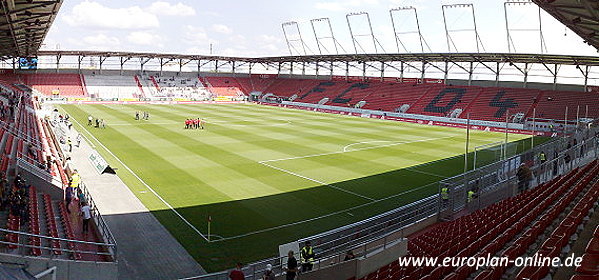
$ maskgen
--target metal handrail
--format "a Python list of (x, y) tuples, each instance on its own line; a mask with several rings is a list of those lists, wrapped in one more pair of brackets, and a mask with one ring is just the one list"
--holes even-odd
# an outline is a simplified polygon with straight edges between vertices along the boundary
[(101, 214), (100, 213), (96, 205), (85, 184), (81, 182), (79, 187), (83, 193), (86, 200), (92, 211), (92, 216), (105, 242), (115, 245), (109, 248), (112, 252), (116, 262), (117, 248), (117, 243), (113, 235)]
[[(116, 247), (115, 244), (100, 243), (87, 241), (60, 238), (56, 237), (46, 236), (35, 234), (23, 232), (0, 228), (0, 232), (8, 234), (15, 234), (21, 236), (32, 237), (50, 241), (60, 241), (73, 244), (95, 245), (96, 246), (108, 248), (108, 251), (112, 247)], [(21, 243), (17, 242), (18, 243), (7, 241), (0, 241), (0, 244), (12, 245), (16, 246), (20, 248), (31, 248), (45, 250), (52, 252), (57, 251), (75, 253), (91, 255), (101, 255), (112, 256), (111, 252), (92, 251), (82, 250), (74, 250), (63, 248), (56, 248), (44, 246), (39, 246)]]
[[(397, 238), (389, 239), (389, 236), (398, 233), (395, 231), (373, 239), (347, 249), (353, 251), (356, 259), (365, 257), (373, 253), (386, 248), (403, 240), (403, 232), (401, 237)], [(276, 257), (259, 261), (242, 268), (245, 275), (245, 279), (252, 280), (262, 279), (262, 275), (265, 271), (267, 263), (273, 266), (273, 272), (283, 273), (284, 261), (288, 257)], [(314, 270), (341, 263), (346, 255), (346, 251), (342, 251), (328, 256), (318, 256), (314, 263)], [(203, 275), (178, 279), (181, 280), (213, 280), (228, 279), (228, 271), (222, 271)], [(371, 245), (371, 244), (382, 240), (384, 242), (379, 245)]]

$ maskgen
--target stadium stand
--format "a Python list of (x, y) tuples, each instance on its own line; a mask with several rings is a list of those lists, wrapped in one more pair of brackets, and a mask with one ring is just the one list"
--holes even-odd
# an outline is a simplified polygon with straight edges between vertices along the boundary
[[(0, 211), (0, 227), (10, 231), (1, 233), (0, 242), (6, 245), (1, 251), (10, 254), (67, 260), (94, 261), (115, 261), (101, 244), (105, 242), (93, 224), (91, 233), (86, 236), (81, 234), (78, 199), (74, 199), (68, 211), (62, 198), (63, 188), (67, 183), (68, 178), (63, 167), (64, 157), (61, 153), (57, 139), (50, 132), (48, 121), (40, 117), (35, 113), (41, 109), (30, 93), (20, 90), (16, 83), (21, 81), (17, 78), (12, 78), (9, 83), (4, 82), (0, 89), (0, 101), (5, 104), (0, 111), (3, 117), (0, 127), (0, 150), (2, 154), (0, 177), (2, 179), (3, 207)], [(16, 171), (17, 160), (29, 165), (26, 170), (31, 170), (55, 179), (59, 185), (49, 188), (45, 185), (42, 189), (30, 183)], [(73, 77), (61, 80), (68, 84), (77, 84)], [(37, 80), (40, 85), (47, 76), (43, 76)], [(97, 243), (82, 243), (76, 241), (91, 241)]]
[(245, 77), (204, 76), (196, 80), (190, 77), (125, 76), (60, 74), (41, 73), (24, 75), (5, 74), (0, 77), (7, 87), (14, 90), (19, 90), (18, 84), (25, 83), (45, 95), (50, 96), (56, 90), (60, 90), (60, 95), (69, 97), (126, 98), (164, 97), (177, 98), (211, 99), (215, 96), (239, 96), (248, 95), (252, 92), (268, 93), (298, 102), (309, 103), (326, 102), (323, 104), (343, 107), (360, 105), (364, 109), (425, 115), (465, 118), (469, 114), (472, 119), (495, 121), (504, 121), (507, 113), (512, 117), (518, 113), (523, 119), (533, 117), (533, 111), (536, 118), (563, 120), (567, 107), (569, 119), (580, 117), (599, 118), (599, 95), (591, 92), (575, 92), (512, 88), (446, 85), (433, 83), (429, 84), (380, 82), (375, 80), (365, 82), (277, 78), (270, 76), (252, 75)]
[(200, 77), (199, 79), (202, 85), (204, 85), (211, 92), (215, 95), (220, 96), (233, 96), (231, 97), (243, 96), (244, 94), (235, 78), (231, 77), (206, 76), (204, 77)]
[(189, 77), (180, 77), (176, 76), (166, 77), (156, 77), (152, 76), (151, 79), (152, 83), (155, 83), (156, 93), (155, 91), (153, 97), (163, 97), (205, 99), (212, 96), (199, 80)]
[(248, 94), (252, 92), (258, 92), (265, 93), (265, 91), (270, 85), (276, 81), (276, 77), (265, 75), (252, 75), (249, 77), (236, 77), (235, 79), (244, 93)]
[[(599, 173), (598, 161), (593, 161), (582, 168), (573, 170), (568, 174), (477, 211), (452, 221), (439, 223), (409, 237), (408, 247), (410, 254), (403, 258), (418, 257), (472, 257), (483, 257), (489, 254), (493, 256), (507, 256), (512, 259), (525, 253), (530, 246), (536, 243), (541, 245), (539, 250), (551, 256), (560, 254), (561, 248), (567, 244), (570, 238), (599, 197), (599, 182), (595, 179)], [(476, 275), (474, 267), (463, 266), (459, 267), (400, 267), (399, 261), (395, 261), (360, 279), (361, 280), (390, 279), (467, 279), (474, 276), (476, 280), (499, 279), (507, 272), (507, 267), (496, 267), (485, 270)], [(516, 279), (543, 279), (549, 271), (549, 267), (526, 267), (519, 272)], [(596, 268), (596, 258), (587, 256), (582, 267)], [(552, 223), (557, 225), (548, 238), (543, 238), (543, 232), (551, 228)], [(593, 273), (597, 271), (584, 269), (580, 271)], [(459, 242), (448, 242), (451, 240), (459, 240)]]
[(565, 107), (569, 107), (568, 114), (570, 118), (578, 116), (583, 117), (595, 118), (599, 117), (599, 94), (592, 92), (577, 92), (577, 93), (562, 91), (542, 91), (542, 97), (538, 98), (538, 103), (536, 109), (539, 118), (554, 119), (563, 119), (565, 116)]
[(143, 88), (133, 76), (119, 76), (97, 75), (85, 75), (84, 78), (87, 91), (91, 97), (102, 98), (139, 98), (144, 96)]
[(58, 95), (66, 97), (73, 97), (86, 96), (84, 89), (82, 75), (74, 74), (61, 74), (41, 73), (30, 75), (22, 75), (23, 79), (29, 86), (45, 95)]

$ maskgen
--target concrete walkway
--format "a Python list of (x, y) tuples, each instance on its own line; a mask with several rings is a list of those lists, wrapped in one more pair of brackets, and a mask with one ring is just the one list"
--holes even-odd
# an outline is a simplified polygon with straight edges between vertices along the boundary
[[(116, 239), (118, 252), (117, 256), (119, 271), (119, 279), (175, 279), (200, 275), (205, 273), (204, 269), (195, 261), (172, 235), (167, 231), (121, 180), (118, 176), (109, 174), (99, 175), (88, 159), (88, 157), (93, 150), (83, 138), (80, 147), (73, 146), (72, 162), (81, 176), (98, 208)], [(77, 134), (73, 129), (71, 139), (76, 139)]]

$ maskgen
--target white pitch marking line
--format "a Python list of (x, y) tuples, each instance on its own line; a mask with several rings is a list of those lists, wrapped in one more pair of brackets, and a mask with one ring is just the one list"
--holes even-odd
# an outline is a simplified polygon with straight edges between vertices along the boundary
[[(350, 147), (354, 146), (355, 145), (365, 144), (374, 143), (390, 143), (394, 141), (382, 140), (375, 140), (373, 141), (367, 141), (357, 142), (344, 146), (343, 151), (344, 152), (348, 152)], [(379, 147), (378, 145), (377, 147)]]
[(151, 187), (134, 172), (123, 162), (115, 155), (102, 143), (92, 134), (88, 131), (75, 119), (74, 119), (77, 124), (82, 128), (105, 150), (111, 155), (120, 163), (137, 179), (149, 190), (162, 202), (180, 218), (184, 222), (205, 240), (209, 242), (208, 238), (203, 235), (200, 231), (187, 220), (177, 211), (166, 201)]
[(259, 163), (269, 167), (289, 174), (294, 176), (318, 183), (343, 192), (357, 196), (367, 200), (374, 201), (376, 200), (374, 199), (366, 196), (341, 188), (320, 181), (312, 178), (307, 177), (297, 173), (281, 168), (262, 162), (259, 162)]
[(449, 178), (449, 177), (436, 174), (428, 172), (416, 170), (414, 169), (407, 169), (406, 167), (406, 170), (413, 172), (424, 174), (424, 175), (428, 175), (437, 177), (442, 178), (444, 179)]
[(268, 232), (297, 225), (306, 223), (337, 215), (343, 213), (354, 210), (380, 202), (388, 200), (406, 194), (423, 189), (430, 186), (434, 184), (438, 184), (438, 182), (435, 182), (425, 185), (384, 198), (376, 200), (355, 206), (345, 209), (334, 212), (320, 216), (304, 220), (272, 227), (243, 234), (224, 238), (219, 240), (215, 240), (214, 242), (218, 242), (223, 241), (232, 240), (249, 236), (266, 232)]
[[(398, 142), (390, 144), (356, 149), (349, 151), (345, 151), (345, 148), (341, 151), (323, 153), (303, 156), (291, 157), (287, 158), (275, 159), (259, 161), (259, 163), (275, 162), (280, 161), (299, 159), (315, 157), (322, 156), (345, 153), (361, 151), (393, 146), (420, 142), (431, 141), (435, 140), (446, 139), (456, 137), (454, 136), (448, 136), (446, 137), (432, 138), (410, 141)], [(352, 144), (357, 144), (356, 142)]]

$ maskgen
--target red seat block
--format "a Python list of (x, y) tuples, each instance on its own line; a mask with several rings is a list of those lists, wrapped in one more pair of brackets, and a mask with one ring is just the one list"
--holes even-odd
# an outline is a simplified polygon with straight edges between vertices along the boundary
[(576, 268), (576, 271), (583, 274), (599, 274), (599, 254), (584, 254), (583, 257), (580, 267)]

